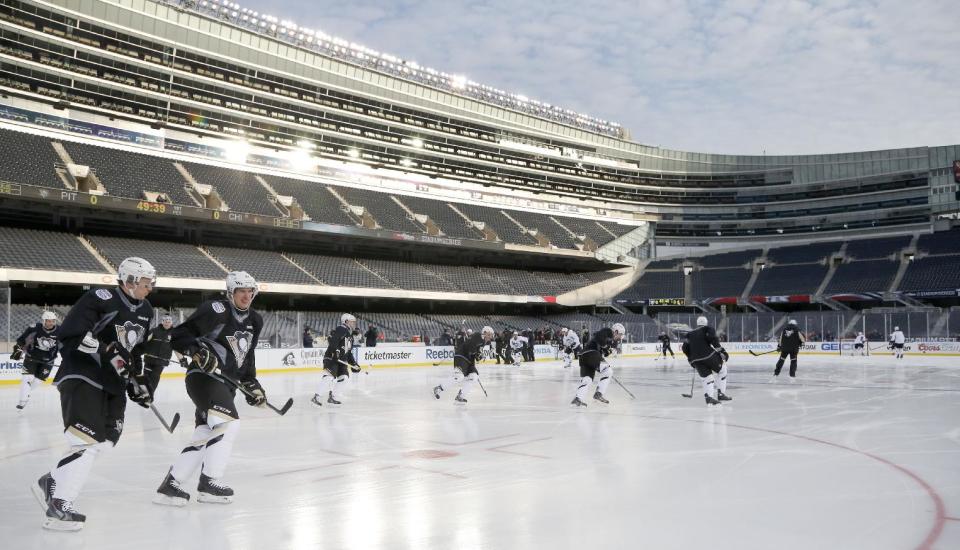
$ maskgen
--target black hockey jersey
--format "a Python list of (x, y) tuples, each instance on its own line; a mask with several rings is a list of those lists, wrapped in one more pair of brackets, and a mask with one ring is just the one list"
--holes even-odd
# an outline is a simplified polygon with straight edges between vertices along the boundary
[(665, 334), (660, 336), (659, 335), (658, 339), (661, 343), (661, 345), (665, 348), (669, 348), (671, 345), (671, 340), (669, 336)]
[(226, 299), (206, 301), (185, 321), (171, 331), (171, 348), (182, 355), (192, 356), (197, 350), (201, 341), (214, 351), (220, 362), (220, 374), (236, 381), (250, 381), (256, 378), (255, 352), (263, 326), (263, 320), (259, 313), (251, 308), (246, 311), (239, 311)]
[(34, 327), (29, 327), (17, 338), (16, 342), (24, 351), (25, 357), (37, 362), (47, 364), (53, 364), (59, 351), (59, 344), (58, 340), (59, 326), (55, 327), (51, 331), (46, 330), (42, 323), (37, 323)]
[(481, 349), (487, 345), (481, 334), (478, 331), (466, 339), (456, 346), (454, 358), (456, 365), (458, 360), (467, 362), (469, 364), (464, 366), (473, 365), (477, 359), (481, 356)]
[(614, 337), (613, 330), (607, 326), (594, 333), (584, 347), (584, 353), (591, 350), (595, 350), (600, 352), (605, 356), (607, 356), (614, 346)]
[(799, 351), (804, 341), (804, 338), (798, 329), (788, 326), (782, 331), (779, 342), (779, 348), (783, 351), (790, 353)]
[(162, 326), (157, 326), (149, 332), (144, 347), (144, 352), (155, 357), (145, 359), (149, 362), (162, 362), (161, 358), (169, 360), (172, 353), (171, 342), (173, 327), (166, 329)]
[(686, 334), (686, 339), (681, 348), (682, 352), (686, 355), (688, 360), (692, 364), (700, 362), (713, 362), (718, 360), (722, 361), (722, 356), (718, 353), (722, 346), (713, 327), (707, 326), (700, 326)]
[(335, 363), (339, 360), (356, 366), (357, 364), (353, 354), (349, 351), (352, 349), (353, 341), (351, 331), (345, 324), (341, 324), (334, 329), (329, 335), (327, 348), (324, 354), (325, 361), (331, 361)]
[[(85, 293), (69, 311), (59, 329), (60, 350), (62, 361), (54, 381), (55, 384), (68, 379), (81, 379), (113, 395), (124, 395), (125, 383), (109, 362), (111, 354), (105, 351), (111, 346), (122, 346), (135, 357), (139, 355), (153, 315), (153, 309), (148, 300), (133, 300), (118, 287), (110, 289), (105, 288), (93, 289)], [(98, 352), (93, 354), (84, 353), (77, 349), (87, 332), (91, 332), (99, 342)]]

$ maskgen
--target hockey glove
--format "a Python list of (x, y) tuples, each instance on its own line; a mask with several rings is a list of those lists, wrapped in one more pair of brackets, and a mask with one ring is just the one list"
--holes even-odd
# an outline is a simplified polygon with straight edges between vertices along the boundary
[(94, 354), (98, 352), (99, 348), (99, 341), (91, 332), (87, 332), (78, 347), (77, 350), (83, 353)]
[(133, 366), (133, 358), (128, 350), (115, 342), (109, 345), (106, 351), (107, 357), (110, 364), (121, 378), (126, 379), (130, 377)]
[(353, 373), (358, 373), (362, 370), (360, 366), (356, 364), (350, 364), (350, 371)]
[(266, 398), (265, 393), (260, 384), (256, 379), (252, 379), (252, 380), (240, 382), (245, 391), (245, 398), (248, 405), (259, 407), (263, 407), (266, 402)]
[(13, 349), (12, 354), (11, 352), (10, 358), (12, 361), (16, 361), (20, 360), (23, 356), (23, 348), (18, 344), (16, 344)]
[(602, 350), (602, 354), (604, 358), (605, 358), (612, 354), (613, 350), (612, 348), (606, 348)]
[(729, 362), (729, 353), (722, 347), (721, 346), (718, 350), (724, 362)]
[(143, 376), (134, 375), (129, 381), (127, 387), (127, 395), (130, 400), (145, 408), (149, 408), (153, 401), (153, 397), (148, 385)]
[(190, 367), (198, 369), (205, 373), (211, 373), (219, 368), (219, 361), (215, 353), (205, 343), (200, 341), (191, 355)]

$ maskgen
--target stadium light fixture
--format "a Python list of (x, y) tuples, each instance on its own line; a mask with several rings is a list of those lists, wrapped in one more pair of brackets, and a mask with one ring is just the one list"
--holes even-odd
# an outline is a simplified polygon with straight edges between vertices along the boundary
[(289, 160), (293, 169), (299, 171), (307, 171), (312, 170), (316, 163), (316, 159), (310, 154), (310, 151), (304, 148), (300, 148), (289, 151)]
[(414, 165), (414, 163), (412, 160), (404, 158), (399, 161), (399, 164), (406, 167), (410, 167)]
[(404, 140), (411, 146), (418, 148), (423, 148), (424, 144), (423, 140), (419, 138), (411, 138), (407, 140)]
[(352, 158), (359, 158), (360, 156), (360, 151), (354, 148), (353, 148), (346, 150), (346, 155)]
[(312, 141), (305, 139), (300, 139), (297, 144), (301, 148), (307, 150), (312, 150), (316, 148), (316, 145)]
[(465, 89), (467, 84), (467, 78), (462, 75), (453, 75), (450, 80), (450, 84), (453, 88), (458, 89)]

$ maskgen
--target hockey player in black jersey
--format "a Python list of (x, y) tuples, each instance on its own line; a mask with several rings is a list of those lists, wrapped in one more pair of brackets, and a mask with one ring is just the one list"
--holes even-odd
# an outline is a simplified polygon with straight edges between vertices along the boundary
[(173, 326), (173, 319), (169, 314), (161, 317), (160, 324), (149, 332), (144, 345), (144, 368), (147, 389), (153, 396), (158, 385), (163, 370), (168, 366), (172, 352), (171, 341)]
[(776, 365), (774, 375), (769, 381), (771, 383), (776, 382), (783, 366), (786, 358), (789, 354), (790, 360), (789, 380), (793, 384), (796, 375), (798, 362), (798, 354), (805, 340), (804, 336), (798, 328), (796, 321), (791, 319), (781, 333), (777, 349), (781, 353)]
[(58, 345), (58, 338), (57, 315), (51, 311), (43, 311), (41, 321), (35, 325), (26, 329), (17, 339), (10, 357), (14, 362), (23, 358), (23, 364), (19, 398), (16, 408), (20, 410), (24, 409), (29, 399), (31, 391), (44, 382), (51, 372), (59, 350)]
[[(73, 509), (73, 503), (79, 494), (97, 456), (117, 444), (122, 431), (126, 404), (125, 390), (131, 392), (131, 378), (139, 382), (143, 375), (139, 353), (154, 312), (146, 298), (153, 288), (157, 274), (151, 264), (142, 258), (130, 257), (121, 262), (118, 268), (118, 287), (93, 289), (85, 292), (68, 313), (59, 329), (60, 349), (62, 360), (54, 381), (60, 393), (64, 430), (70, 449), (50, 472), (43, 475), (33, 487), (33, 491), (46, 510), (43, 527), (54, 530), (71, 531), (82, 529), (86, 517)], [(149, 400), (149, 395), (133, 394), (136, 399)]]
[(476, 361), (480, 356), (482, 348), (490, 343), (496, 336), (491, 326), (484, 326), (479, 333), (474, 333), (455, 348), (454, 363), (454, 375), (451, 381), (447, 383), (442, 383), (434, 387), (433, 392), (436, 399), (440, 399), (440, 394), (448, 387), (454, 387), (462, 378), (462, 386), (455, 398), (456, 403), (466, 403), (469, 394), (474, 384), (479, 381), (479, 374), (476, 367)]
[(701, 379), (706, 405), (716, 405), (723, 401), (730, 401), (733, 399), (726, 394), (727, 372), (726, 362), (730, 357), (721, 345), (714, 329), (708, 325), (707, 317), (701, 316), (696, 320), (697, 328), (687, 333), (681, 348), (691, 366), (696, 370)]
[(327, 395), (327, 403), (333, 405), (340, 405), (340, 390), (347, 381), (350, 371), (359, 372), (360, 368), (356, 359), (355, 354), (351, 351), (354, 341), (351, 335), (356, 328), (356, 318), (347, 312), (340, 317), (341, 324), (332, 331), (328, 339), (328, 345), (324, 354), (322, 371), (318, 391), (311, 400), (314, 405), (323, 406), (323, 396)]
[(661, 332), (658, 338), (661, 344), (661, 350), (663, 358), (666, 359), (666, 355), (669, 350), (672, 359), (676, 357), (672, 349), (671, 344), (671, 340), (669, 336), (666, 332)]
[(195, 428), (190, 444), (181, 451), (157, 491), (154, 503), (176, 506), (186, 505), (191, 497), (181, 486), (200, 468), (197, 501), (211, 503), (231, 503), (235, 492), (222, 481), (239, 425), (239, 414), (234, 401), (236, 389), (224, 380), (228, 378), (246, 390), (246, 401), (251, 406), (263, 407), (266, 402), (266, 395), (256, 376), (255, 352), (263, 326), (262, 316), (251, 307), (259, 288), (256, 280), (245, 271), (229, 272), (226, 279), (226, 299), (210, 300), (200, 305), (192, 315), (171, 332), (171, 348), (189, 359), (185, 382), (187, 392), (196, 407)]
[(604, 359), (612, 353), (625, 334), (625, 328), (621, 323), (616, 323), (610, 327), (605, 327), (594, 333), (584, 347), (579, 356), (580, 373), (581, 377), (574, 400), (570, 404), (579, 407), (587, 406), (584, 400), (587, 396), (595, 375), (599, 373), (600, 377), (593, 398), (605, 404), (609, 403), (605, 396), (607, 388), (613, 375), (613, 368)]

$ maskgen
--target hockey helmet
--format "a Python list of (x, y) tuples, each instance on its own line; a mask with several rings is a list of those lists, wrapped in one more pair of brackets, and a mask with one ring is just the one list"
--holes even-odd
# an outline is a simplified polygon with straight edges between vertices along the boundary
[(146, 260), (139, 257), (130, 257), (123, 260), (119, 265), (117, 279), (122, 287), (124, 283), (135, 284), (141, 279), (145, 278), (150, 280), (152, 285), (156, 283), (156, 269)]
[(797, 321), (793, 319), (790, 319), (787, 324), (790, 326), (797, 326)]
[(234, 294), (237, 289), (252, 289), (254, 299), (259, 291), (258, 282), (248, 273), (244, 271), (234, 271), (228, 273), (226, 279), (226, 288), (228, 300), (236, 307), (234, 303)]
[(704, 316), (699, 316), (696, 321), (696, 325), (699, 327), (706, 326), (708, 325), (708, 321), (706, 317)]
[(623, 324), (619, 323), (614, 323), (611, 328), (615, 335), (624, 336), (625, 334), (625, 328)]
[(166, 314), (160, 317), (160, 323), (163, 324), (168, 322), (173, 323), (173, 318), (170, 314)]
[(900, 330), (899, 326), (895, 326), (894, 329), (894, 331), (898, 331)]
[(560, 329), (560, 333), (562, 334), (566, 334), (569, 330), (567, 327), (563, 327)]
[(41, 320), (44, 321), (51, 320), (56, 321), (58, 318), (55, 312), (48, 310), (47, 310), (42, 313)]
[(495, 332), (493, 328), (489, 326), (484, 326), (481, 330), (481, 336), (487, 339), (493, 339), (495, 336)]
[(356, 324), (356, 317), (348, 313), (341, 314), (340, 323), (346, 325), (352, 322), (354, 328)]

